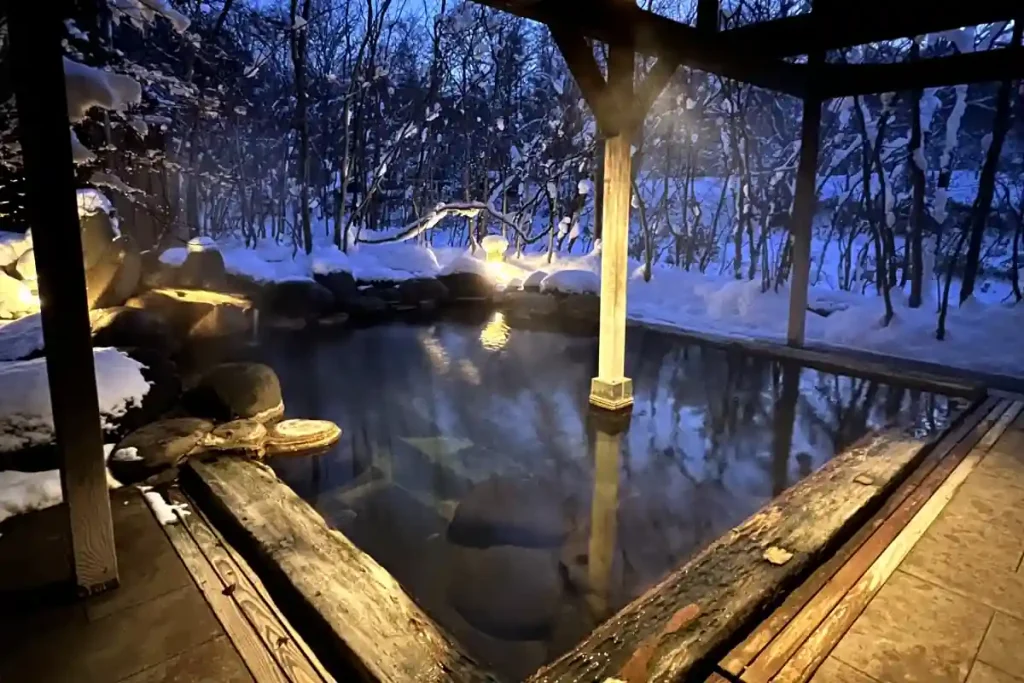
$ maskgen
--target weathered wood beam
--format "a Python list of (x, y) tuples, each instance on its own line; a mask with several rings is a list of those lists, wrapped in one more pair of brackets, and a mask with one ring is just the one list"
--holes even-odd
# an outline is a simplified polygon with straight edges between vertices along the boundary
[(697, 11), (697, 30), (706, 33), (713, 33), (719, 31), (719, 0), (698, 0)]
[(639, 53), (647, 56), (666, 57), (682, 65), (801, 97), (806, 89), (807, 65), (790, 63), (766, 57), (750, 49), (745, 41), (728, 39), (722, 34), (707, 33), (628, 3), (586, 0), (476, 0), (482, 4), (551, 26), (557, 26), (576, 31), (587, 37), (611, 44), (632, 44)]
[(812, 234), (816, 203), (816, 178), (821, 116), (821, 100), (808, 96), (804, 99), (801, 129), (801, 147), (798, 165), (794, 202), (791, 217), (792, 252), (790, 284), (790, 303), (787, 332), (787, 343), (792, 346), (802, 346), (805, 340)]
[(529, 678), (532, 683), (574, 680), (603, 681), (611, 676), (628, 682), (649, 681), (660, 683), (684, 680), (699, 665), (711, 665), (710, 660), (752, 616), (773, 605), (781, 594), (807, 576), (829, 550), (883, 504), (886, 498), (912, 471), (938, 439), (926, 443), (892, 432), (869, 437), (831, 460), (824, 467), (792, 487), (675, 571), (588, 635), (581, 644)]
[(784, 57), (838, 49), (870, 43), (913, 36), (1011, 19), (1020, 9), (1020, 0), (899, 0), (861, 0), (855, 3), (817, 2), (813, 13), (804, 14), (752, 24), (723, 32), (724, 36), (747, 43), (749, 50), (766, 56)]
[(621, 116), (618, 105), (608, 95), (607, 83), (594, 57), (593, 50), (582, 34), (552, 25), (551, 32), (556, 45), (560, 51), (593, 113), (600, 129), (606, 135), (613, 135), (618, 131), (621, 124)]
[(823, 99), (887, 92), (896, 92), (919, 88), (937, 87), (984, 82), (996, 82), (1024, 78), (1024, 61), (1018, 51), (1006, 47), (987, 51), (892, 64), (823, 64), (814, 70), (814, 93)]
[[(627, 301), (629, 228), (632, 177), (631, 166), (633, 126), (624, 126), (605, 140), (601, 262), (601, 276), (598, 375), (592, 379), (589, 400), (592, 405), (614, 411), (630, 409), (633, 403), (632, 381), (625, 376), (625, 346)], [(631, 44), (613, 43), (609, 48), (607, 93), (624, 109), (632, 106), (635, 53)]]
[(60, 12), (41, 12), (33, 2), (13, 2), (7, 7), (10, 55), (26, 184), (27, 213), (32, 226), (41, 302), (41, 316), (55, 436), (61, 464), (62, 487), (70, 518), (70, 533), (76, 584), (82, 594), (92, 594), (118, 585), (118, 571), (103, 451), (80, 230), (77, 208), (61, 44), (63, 29)]
[(336, 530), (329, 528), (321, 516), (262, 464), (228, 457), (205, 463), (191, 460), (182, 477), (188, 491), (221, 526), (232, 542), (264, 576), (271, 577), (310, 628), (304, 633), (326, 665), (340, 661), (355, 668), (365, 679), (387, 683), (495, 682), (495, 678), (477, 665), (454, 640), (419, 607), (385, 569)]
[(656, 61), (636, 90), (633, 106), (633, 126), (638, 128), (656, 100), (678, 69), (679, 63), (663, 56)]

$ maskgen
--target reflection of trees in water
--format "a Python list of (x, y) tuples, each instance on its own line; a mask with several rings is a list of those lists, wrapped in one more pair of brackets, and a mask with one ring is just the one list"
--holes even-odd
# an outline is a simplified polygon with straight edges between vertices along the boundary
[[(683, 344), (681, 340), (663, 335), (630, 330), (626, 369), (635, 381), (636, 401), (631, 427), (621, 439), (621, 457), (608, 461), (621, 478), (616, 493), (618, 535), (607, 555), (616, 568), (608, 599), (612, 608), (623, 604), (688, 556), (871, 429), (902, 421), (922, 429), (942, 427), (950, 416), (947, 400), (929, 394), (892, 388), (870, 380), (831, 375), (742, 354)], [(583, 526), (591, 525), (596, 439), (587, 426), (589, 380), (596, 369), (596, 340), (514, 329), (502, 350), (484, 349), (478, 328), (441, 324), (435, 326), (384, 326), (343, 335), (314, 352), (307, 346), (289, 351), (282, 377), (289, 407), (298, 405), (312, 417), (325, 416), (342, 424), (354, 474), (402, 450), (401, 437), (446, 437), (471, 441), (474, 446), (458, 455), (462, 463), (395, 458), (395, 475), (407, 485), (439, 498), (459, 489), (449, 481), (464, 476), (467, 458), (477, 476), (491, 472), (530, 474), (558, 482), (565, 496), (567, 512)]]

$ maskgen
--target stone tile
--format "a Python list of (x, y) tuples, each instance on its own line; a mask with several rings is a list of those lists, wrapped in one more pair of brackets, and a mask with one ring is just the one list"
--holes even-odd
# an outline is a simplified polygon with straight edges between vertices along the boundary
[(1016, 573), (1024, 547), (1024, 519), (1015, 520), (1024, 508), (1024, 502), (1012, 503), (1005, 500), (1007, 487), (994, 485), (992, 476), (975, 472), (911, 551), (900, 567), (902, 571), (949, 588), (958, 593), (1024, 619), (1024, 576)]
[(248, 683), (254, 680), (231, 643), (226, 636), (220, 636), (208, 642), (200, 645), (130, 677), (123, 679), (123, 683)]
[(997, 613), (984, 640), (978, 656), (979, 660), (1011, 674), (1024, 678), (1024, 621), (1003, 614)]
[(829, 656), (819, 668), (811, 679), (811, 683), (877, 683), (876, 680), (833, 657)]
[(984, 663), (979, 661), (975, 665), (972, 669), (966, 683), (1021, 683), (1022, 679), (1017, 678)]
[(8, 656), (0, 658), (0, 681), (35, 681), (81, 683), (107, 683), (120, 680), (212, 639), (223, 632), (199, 591), (190, 586), (115, 613), (108, 617), (91, 622), (71, 623), (29, 641)]
[(833, 651), (832, 656), (877, 679), (889, 683), (916, 681), (931, 683), (963, 683), (992, 616), (993, 610), (897, 570), (875, 597)]

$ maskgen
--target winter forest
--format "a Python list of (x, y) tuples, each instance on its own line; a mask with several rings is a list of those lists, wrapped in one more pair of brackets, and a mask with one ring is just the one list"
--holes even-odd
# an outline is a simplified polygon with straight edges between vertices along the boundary
[[(78, 0), (65, 22), (67, 88), (85, 87), (87, 105), (70, 112), (77, 178), (107, 195), (139, 248), (159, 252), (201, 236), (235, 249), (237, 269), (253, 261), (242, 252), (286, 254), (291, 263), (313, 263), (326, 249), (353, 257), (372, 244), (404, 243), (438, 251), (475, 250), (486, 234), (504, 235), (517, 256), (553, 266), (594, 252), (601, 238), (602, 141), (591, 112), (545, 27), (463, 0)], [(958, 354), (976, 342), (966, 334), (983, 319), (986, 338), (1008, 350), (989, 368), (1017, 375), (1023, 370), (1007, 365), (1021, 319), (1020, 255), (1024, 216), (1024, 89), (1009, 81), (831, 100), (823, 106), (811, 272), (811, 309), (826, 315), (811, 336), (898, 353), (960, 335)], [(759, 296), (783, 298), (790, 270), (789, 222), (799, 149), (801, 101), (685, 68), (678, 70), (634, 140), (630, 256), (637, 262), (629, 293), (662, 280), (657, 296), (638, 295), (638, 315), (695, 328), (738, 320), (756, 328)], [(1022, 27), (1009, 22), (853, 48), (827, 56), (832, 61), (889, 63), (1020, 44)], [(0, 108), (0, 231), (22, 234), (27, 228), (19, 207), (19, 154), (13, 98)], [(722, 3), (721, 29), (807, 11), (804, 0), (746, 0)], [(693, 24), (696, 3), (686, 0), (643, 0), (650, 10)], [(605, 46), (593, 45), (600, 64)], [(638, 74), (651, 66), (637, 59)]]

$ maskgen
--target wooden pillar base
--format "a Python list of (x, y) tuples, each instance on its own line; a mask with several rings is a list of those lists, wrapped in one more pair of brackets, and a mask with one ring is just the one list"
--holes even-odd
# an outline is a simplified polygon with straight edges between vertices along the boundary
[(604, 379), (600, 377), (592, 378), (589, 400), (590, 404), (609, 411), (631, 410), (633, 403), (633, 387), (631, 378)]

